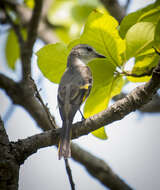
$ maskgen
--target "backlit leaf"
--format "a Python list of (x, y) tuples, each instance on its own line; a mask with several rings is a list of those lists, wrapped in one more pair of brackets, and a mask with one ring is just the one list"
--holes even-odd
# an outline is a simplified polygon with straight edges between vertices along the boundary
[(141, 75), (149, 73), (150, 75), (150, 76), (134, 77), (127, 77), (128, 80), (132, 82), (146, 82), (151, 78), (151, 74), (150, 74), (153, 68), (157, 65), (159, 60), (159, 56), (157, 54), (153, 53), (151, 54), (150, 54), (142, 56), (136, 58), (135, 63), (135, 64), (132, 70), (132, 74)]
[(107, 13), (101, 13), (100, 11), (96, 10), (89, 15), (89, 16), (85, 25), (84, 30), (81, 36), (80, 37), (80, 43), (85, 43), (90, 45), (95, 48), (98, 52), (106, 56), (112, 65), (117, 66), (122, 65), (122, 63), (120, 55), (124, 52), (125, 48), (125, 43), (120, 37), (117, 29), (118, 25), (118, 22), (111, 16)]
[(69, 53), (69, 52), (67, 48), (64, 44), (60, 43), (55, 43), (57, 44), (50, 44), (45, 46), (39, 50), (36, 54), (38, 57), (38, 65), (41, 71), (44, 75), (47, 78), (51, 81), (55, 83), (59, 83), (62, 76), (65, 70), (67, 62), (67, 57)]
[(126, 59), (128, 60), (129, 58), (139, 56), (137, 55), (144, 51), (151, 48), (153, 44), (154, 38), (155, 25), (149, 22), (139, 22), (131, 27), (128, 31), (126, 35)]

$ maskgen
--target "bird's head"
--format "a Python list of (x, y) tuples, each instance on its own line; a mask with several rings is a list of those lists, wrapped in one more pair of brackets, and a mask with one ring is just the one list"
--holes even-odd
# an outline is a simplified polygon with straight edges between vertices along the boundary
[(76, 46), (75, 46), (72, 50), (70, 54), (78, 58), (84, 62), (84, 63), (88, 63), (90, 61), (95, 58), (104, 58), (106, 57), (96, 52), (91, 46), (84, 44), (80, 44)]

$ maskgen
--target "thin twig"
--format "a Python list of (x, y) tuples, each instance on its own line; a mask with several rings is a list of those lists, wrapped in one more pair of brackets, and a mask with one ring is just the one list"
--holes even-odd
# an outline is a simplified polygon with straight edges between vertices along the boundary
[(145, 72), (141, 74), (136, 74), (129, 71), (124, 71), (119, 74), (122, 74), (126, 76), (137, 77), (137, 78), (147, 76), (151, 76), (153, 71), (154, 67), (149, 70), (149, 71), (145, 73)]
[(48, 109), (47, 105), (44, 104), (43, 99), (42, 99), (40, 94), (35, 83), (34, 84), (34, 80), (32, 79), (35, 91), (35, 95), (36, 97), (39, 101), (43, 107), (47, 115), (49, 122), (50, 120), (51, 125), (53, 128), (51, 129), (56, 129), (57, 128), (56, 123), (54, 120), (54, 119), (50, 113), (49, 109)]
[(68, 160), (69, 159), (64, 159), (67, 173), (71, 187), (72, 190), (75, 190), (75, 185), (73, 180), (72, 173)]

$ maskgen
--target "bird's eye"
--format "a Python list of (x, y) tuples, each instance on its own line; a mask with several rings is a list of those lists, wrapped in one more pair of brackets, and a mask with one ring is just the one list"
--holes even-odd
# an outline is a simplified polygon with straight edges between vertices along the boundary
[(90, 53), (92, 50), (92, 48), (88, 47), (87, 48), (87, 49)]

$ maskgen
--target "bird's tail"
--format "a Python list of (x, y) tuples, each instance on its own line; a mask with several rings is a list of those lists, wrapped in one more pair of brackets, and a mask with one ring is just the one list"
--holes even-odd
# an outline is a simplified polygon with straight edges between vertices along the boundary
[(58, 156), (60, 160), (63, 156), (65, 160), (66, 159), (69, 157), (71, 157), (70, 143), (71, 133), (71, 129), (70, 131), (72, 123), (68, 122), (63, 122), (61, 135), (60, 136), (59, 146), (58, 155)]

